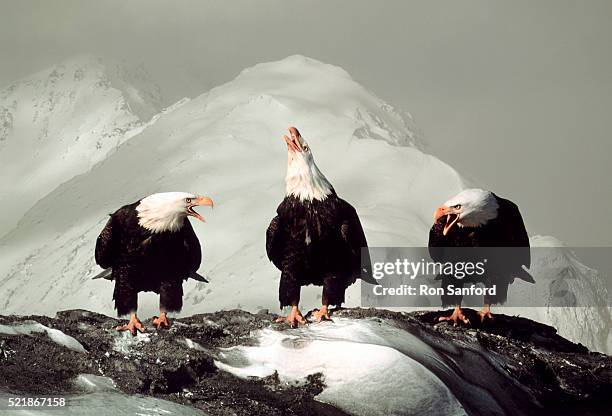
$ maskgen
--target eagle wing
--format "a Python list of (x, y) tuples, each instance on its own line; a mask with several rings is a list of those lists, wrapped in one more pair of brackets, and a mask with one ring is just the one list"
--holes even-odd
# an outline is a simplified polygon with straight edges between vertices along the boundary
[[(524, 223), (523, 219), (517, 206), (509, 200), (505, 205), (506, 205), (503, 209), (503, 215), (507, 219), (506, 223), (508, 224), (506, 235), (507, 237), (508, 247), (530, 247), (529, 238)], [(529, 250), (525, 250), (526, 256), (523, 256), (523, 265), (530, 268), (530, 254)]]
[(114, 225), (114, 219), (112, 214), (105, 226), (97, 238), (95, 250), (95, 259), (97, 264), (101, 267), (105, 269), (112, 267), (115, 261), (118, 252), (117, 243), (119, 230)]
[[(347, 246), (350, 251), (351, 259), (351, 266), (353, 275), (360, 278), (365, 281), (372, 284), (377, 284), (376, 280), (372, 277), (371, 266), (371, 262), (367, 242), (364, 231), (356, 211), (350, 204), (345, 201), (344, 218), (340, 227), (340, 233)], [(362, 251), (362, 247), (367, 249)]]
[(281, 223), (280, 218), (277, 214), (271, 221), (266, 233), (266, 249), (269, 260), (279, 269), (281, 269), (282, 257), (283, 254), (282, 249), (285, 239)]
[(184, 236), (183, 244), (184, 244), (186, 256), (186, 262), (188, 269), (188, 273), (194, 272), (198, 270), (201, 264), (202, 256), (202, 249), (199, 241), (192, 227), (191, 223), (187, 220), (185, 220), (185, 224), (182, 229), (182, 232)]
[(504, 228), (503, 232), (505, 246), (515, 248), (512, 253), (512, 261), (517, 263), (517, 267), (512, 267), (514, 270), (513, 276), (534, 284), (534, 278), (521, 267), (521, 265), (529, 268), (531, 264), (530, 247), (529, 239), (522, 216), (517, 205), (510, 201), (498, 197), (500, 205), (499, 212), (499, 217), (504, 219)]

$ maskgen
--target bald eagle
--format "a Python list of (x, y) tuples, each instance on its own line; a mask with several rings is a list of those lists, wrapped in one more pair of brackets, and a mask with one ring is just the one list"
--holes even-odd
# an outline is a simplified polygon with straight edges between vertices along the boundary
[(286, 321), (293, 327), (306, 322), (299, 309), (301, 286), (312, 284), (322, 286), (322, 306), (312, 314), (318, 322), (329, 317), (328, 306), (333, 305), (340, 306), (345, 300), (345, 290), (360, 277), (371, 280), (369, 256), (365, 257), (362, 265), (361, 250), (368, 244), (356, 211), (349, 203), (338, 197), (331, 184), (315, 164), (311, 149), (295, 127), (290, 127), (290, 137), (284, 136), (288, 151), (288, 164), (286, 178), (286, 196), (277, 209), (277, 214), (272, 220), (267, 230), (266, 246), (268, 257), (281, 272), (279, 299), (281, 308), (291, 305), (291, 311), (288, 316), (279, 318), (279, 322)]
[(201, 246), (187, 217), (192, 216), (202, 221), (205, 219), (193, 209), (197, 206), (213, 206), (213, 201), (209, 198), (180, 192), (155, 193), (138, 201), (120, 208), (112, 214), (96, 241), (95, 258), (98, 265), (107, 270), (99, 275), (115, 281), (113, 297), (118, 316), (131, 314), (129, 324), (116, 327), (119, 331), (128, 330), (134, 335), (137, 329), (144, 333), (144, 327), (137, 317), (137, 294), (143, 291), (152, 291), (160, 295), (160, 316), (154, 318), (153, 323), (159, 329), (170, 326), (166, 312), (179, 312), (182, 307), (182, 280), (191, 277), (198, 278), (197, 272), (201, 262)]
[[(499, 197), (492, 192), (479, 189), (466, 189), (447, 201), (434, 212), (434, 223), (429, 234), (429, 251), (432, 258), (439, 262), (467, 260), (464, 256), (471, 256), (465, 251), (451, 249), (458, 247), (513, 247), (492, 257), (487, 265), (483, 282), (486, 287), (495, 287), (495, 295), (484, 295), (484, 307), (479, 313), (481, 320), (492, 317), (490, 305), (506, 302), (508, 286), (516, 278), (534, 283), (533, 277), (523, 268), (530, 268), (530, 257), (529, 240), (519, 208), (512, 201)], [(470, 323), (461, 310), (462, 296), (450, 294), (445, 290), (442, 299), (443, 307), (456, 306), (450, 317), (441, 317), (440, 321), (448, 321)], [(442, 280), (442, 284), (446, 289), (449, 285), (462, 286), (462, 281), (448, 275), (439, 276)], [(464, 283), (475, 283), (469, 279), (463, 279)]]

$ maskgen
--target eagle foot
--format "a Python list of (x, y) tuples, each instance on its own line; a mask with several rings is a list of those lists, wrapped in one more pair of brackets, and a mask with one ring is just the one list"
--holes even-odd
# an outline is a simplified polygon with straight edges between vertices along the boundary
[(328, 308), (327, 305), (323, 305), (320, 309), (315, 309), (312, 313), (312, 315), (317, 323), (324, 321), (331, 321)]
[(290, 324), (291, 328), (297, 328), (298, 325), (304, 325), (307, 323), (302, 314), (299, 310), (297, 306), (293, 306), (291, 311), (287, 317), (280, 317), (275, 320), (276, 323), (286, 322)]
[(153, 324), (156, 326), (157, 330), (170, 327), (170, 322), (165, 312), (160, 312), (160, 316), (159, 317), (155, 316), (153, 319)]
[(488, 305), (484, 305), (481, 311), (477, 312), (480, 317), (482, 323), (486, 318), (493, 320), (493, 316), (491, 312), (490, 308)]
[(142, 333), (146, 332), (145, 331), (145, 327), (137, 317), (135, 314), (132, 314), (131, 318), (130, 316), (130, 321), (125, 325), (120, 325), (115, 328), (115, 330), (120, 331), (130, 331), (130, 332), (134, 337), (136, 334), (138, 330)]
[(453, 322), (453, 326), (457, 326), (460, 322), (461, 323), (468, 325), (470, 323), (468, 318), (464, 315), (460, 307), (458, 306), (457, 305), (451, 315), (446, 317), (439, 317), (438, 321), (441, 322), (447, 321), (451, 321)]

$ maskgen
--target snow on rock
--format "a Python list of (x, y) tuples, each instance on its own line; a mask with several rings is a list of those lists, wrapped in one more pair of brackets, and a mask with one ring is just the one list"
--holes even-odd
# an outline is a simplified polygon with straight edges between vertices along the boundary
[[(33, 412), (28, 410), (14, 409), (3, 409), (3, 415), (9, 416), (13, 415), (17, 416), (34, 414), (38, 416), (55, 416), (59, 414), (67, 416), (131, 416), (135, 415), (142, 416), (204, 416), (204, 413), (196, 409), (161, 399), (139, 395), (128, 395), (117, 389), (114, 381), (110, 378), (89, 374), (80, 374), (74, 381), (75, 386), (85, 392), (81, 394), (60, 395), (66, 399), (67, 406), (59, 408), (38, 408)], [(0, 392), (0, 402), (7, 402), (8, 398), (16, 396)]]
[(0, 174), (3, 184), (0, 194), (0, 203), (3, 207), (3, 214), (0, 220), (0, 236), (8, 232), (31, 206), (61, 183), (88, 170), (96, 163), (102, 160), (123, 142), (143, 128), (146, 121), (159, 112), (161, 107), (158, 87), (151, 81), (143, 68), (132, 68), (120, 63), (90, 55), (80, 55), (20, 80), (0, 90)]
[(56, 329), (51, 328), (34, 321), (29, 321), (18, 325), (4, 325), (0, 324), (0, 334), (11, 335), (30, 335), (34, 333), (44, 333), (54, 342), (76, 352), (87, 353), (87, 351), (82, 344), (72, 337)]
[(114, 340), (113, 350), (122, 354), (126, 356), (139, 355), (138, 349), (141, 344), (151, 342), (151, 334), (137, 332), (136, 336), (132, 336), (129, 331), (123, 331), (116, 334), (115, 341)]
[[(414, 147), (415, 135), (410, 128), (410, 117), (396, 111), (358, 84), (342, 69), (300, 56), (293, 56), (280, 61), (257, 65), (244, 71), (234, 80), (191, 100), (185, 100), (171, 112), (159, 114), (154, 123), (124, 144), (89, 171), (63, 184), (36, 204), (25, 216), (18, 227), (0, 241), (0, 281), (4, 289), (0, 296), (0, 303), (7, 312), (51, 314), (60, 309), (85, 307), (99, 312), (112, 313), (112, 283), (89, 279), (100, 271), (92, 259), (95, 241), (110, 212), (154, 192), (173, 190), (187, 191), (211, 196), (215, 201), (215, 210), (203, 213), (208, 223), (192, 222), (203, 246), (203, 264), (200, 271), (212, 283), (203, 284), (190, 281), (185, 285), (184, 315), (240, 306), (249, 310), (278, 309), (277, 292), (279, 273), (267, 259), (265, 251), (265, 231), (283, 197), (287, 155), (282, 136), (290, 125), (297, 126), (310, 143), (318, 164), (340, 195), (356, 206), (371, 245), (422, 245), (426, 243), (432, 213), (438, 203), (462, 188), (462, 178), (446, 164)], [(140, 311), (145, 315), (156, 315), (157, 296), (140, 294)], [(306, 307), (314, 306), (320, 296), (320, 288), (302, 291)], [(359, 288), (357, 284), (348, 292), (348, 305), (359, 305)]]
[[(609, 376), (612, 365), (612, 357), (592, 352), (559, 336), (554, 328), (522, 318), (497, 314), (495, 320), (479, 323), (476, 310), (464, 309), (476, 326), (458, 327), (439, 322), (440, 311), (401, 313), (382, 310), (353, 308), (334, 311), (332, 321), (294, 329), (274, 322), (276, 315), (231, 310), (176, 319), (170, 330), (156, 331), (149, 320), (144, 321), (150, 341), (129, 347), (138, 354), (124, 355), (113, 350), (117, 335), (112, 329), (120, 320), (82, 310), (61, 312), (54, 318), (39, 317), (49, 326), (60, 327), (88, 348), (89, 354), (75, 353), (53, 342), (25, 336), (0, 335), (0, 350), (10, 350), (3, 360), (3, 390), (35, 396), (68, 397), (72, 414), (100, 414), (109, 409), (121, 414), (136, 414), (143, 410), (134, 406), (168, 409), (169, 404), (158, 399), (176, 401), (214, 415), (247, 414), (256, 416), (374, 414), (468, 414), (473, 415), (608, 414), (612, 383)], [(12, 326), (29, 323), (28, 317), (0, 316), (0, 322)], [(83, 321), (91, 326), (81, 330)]]
[(197, 350), (198, 351), (209, 351), (201, 345), (189, 338), (184, 338), (183, 342), (188, 348)]
[[(363, 332), (372, 332), (367, 321), (359, 322), (335, 319), (333, 324), (327, 323), (317, 327), (303, 329), (296, 333), (280, 332), (270, 329), (260, 331), (258, 346), (240, 346), (225, 350), (216, 364), (219, 368), (242, 378), (255, 377), (266, 377), (277, 373), (282, 382), (301, 382), (308, 376), (322, 373), (325, 388), (315, 399), (331, 404), (353, 415), (425, 414), (436, 415), (465, 415), (463, 408), (444, 384), (424, 366), (393, 348), (361, 341)], [(322, 335), (321, 327), (333, 327), (334, 339), (325, 338), (325, 328)]]
[(134, 415), (145, 416), (201, 416), (205, 414), (198, 410), (162, 399), (137, 395), (127, 395), (118, 389), (115, 382), (111, 378), (90, 374), (80, 374), (74, 382), (77, 387), (85, 391), (86, 394), (70, 395), (68, 399), (69, 405), (69, 411), (61, 414), (71, 415), (96, 416), (100, 415), (117, 416), (130, 416)]
[(92, 374), (79, 374), (75, 380), (75, 385), (84, 389), (91, 392), (97, 391), (101, 391), (116, 390), (116, 383), (110, 378)]

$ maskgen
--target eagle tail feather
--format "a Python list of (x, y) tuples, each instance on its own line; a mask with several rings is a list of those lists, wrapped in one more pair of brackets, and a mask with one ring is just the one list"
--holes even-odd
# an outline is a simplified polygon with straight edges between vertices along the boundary
[(189, 274), (189, 278), (191, 278), (197, 281), (205, 283), (209, 283), (209, 281), (205, 278), (196, 272), (192, 272)]
[(92, 278), (92, 280), (100, 279), (102, 278), (111, 281), (113, 280), (112, 273), (112, 268), (107, 268)]
[(526, 270), (522, 268), (517, 272), (517, 273), (515, 277), (516, 278), (523, 280), (530, 283), (535, 283), (535, 280), (531, 274)]

